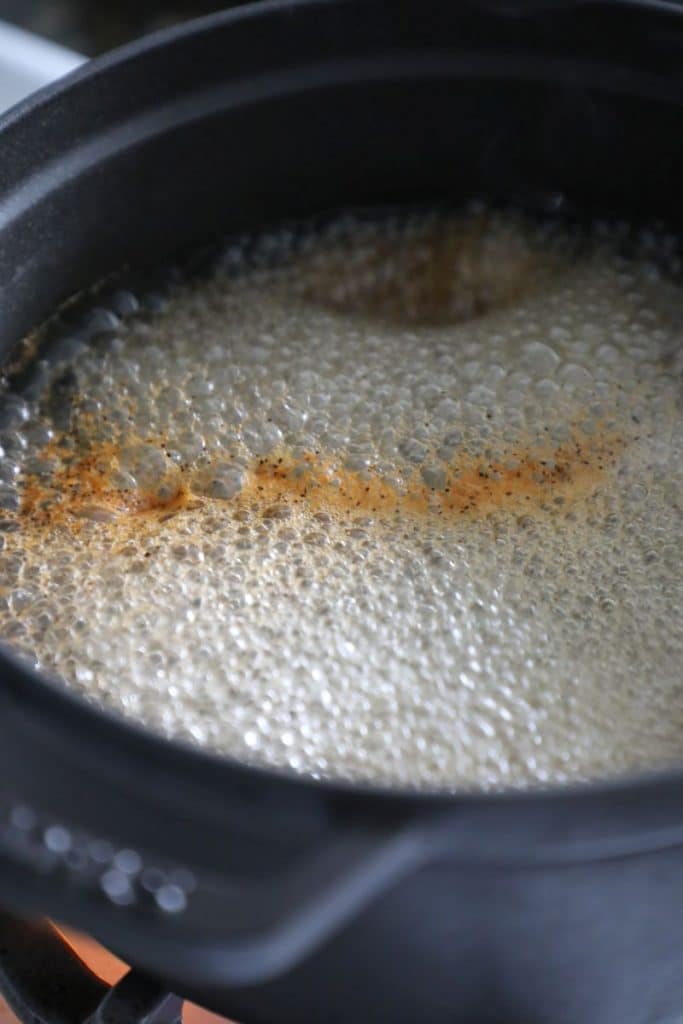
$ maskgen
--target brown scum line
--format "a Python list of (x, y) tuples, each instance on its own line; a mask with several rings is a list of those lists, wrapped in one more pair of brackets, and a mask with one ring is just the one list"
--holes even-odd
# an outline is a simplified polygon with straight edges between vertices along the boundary
[[(568, 507), (595, 491), (625, 443), (617, 436), (584, 437), (576, 431), (570, 441), (558, 446), (515, 447), (502, 459), (488, 461), (468, 455), (458, 458), (446, 469), (444, 487), (430, 488), (416, 470), (399, 492), (376, 471), (356, 472), (338, 466), (332, 459), (311, 453), (297, 460), (284, 449), (269, 457), (255, 460), (245, 470), (245, 481), (240, 493), (228, 501), (211, 500), (215, 506), (250, 507), (269, 515), (274, 505), (297, 503), (310, 510), (343, 513), (361, 512), (383, 517), (399, 512), (414, 516), (474, 516), (500, 510), (529, 512), (556, 502)], [(199, 508), (206, 499), (191, 489), (186, 470), (176, 466), (163, 478), (164, 490), (117, 489), (112, 480), (118, 466), (121, 446), (110, 442), (97, 446), (58, 469), (48, 483), (34, 476), (25, 481), (20, 519), (25, 532), (32, 529), (41, 531), (63, 524), (76, 532), (87, 519), (109, 521), (109, 525), (142, 528), (145, 523), (161, 525), (179, 513)], [(58, 442), (51, 442), (49, 455), (64, 454)], [(211, 465), (204, 471), (210, 480)]]

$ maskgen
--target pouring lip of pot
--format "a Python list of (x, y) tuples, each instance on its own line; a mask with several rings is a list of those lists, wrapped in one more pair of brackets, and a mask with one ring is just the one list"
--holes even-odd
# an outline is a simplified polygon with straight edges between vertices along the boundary
[[(608, 780), (497, 792), (418, 790), (306, 777), (275, 769), (247, 765), (156, 734), (105, 709), (89, 704), (61, 683), (33, 670), (6, 645), (0, 645), (0, 768), (11, 813), (16, 813), (18, 800), (44, 810), (43, 823), (70, 821), (97, 834), (111, 835), (216, 874), (223, 871), (223, 862), (251, 877), (268, 875), (306, 850), (326, 850), (352, 831), (359, 846), (349, 853), (348, 862), (373, 863), (376, 874), (346, 871), (344, 895), (359, 898), (381, 876), (385, 884), (424, 859), (444, 857), (518, 865), (622, 857), (683, 843), (683, 766)], [(85, 102), (86, 88), (107, 102), (107, 75), (132, 73), (132, 68), (175, 47), (177, 61), (184, 47), (218, 29), (281, 18), (293, 24), (297, 18), (359, 13), (366, 19), (383, 7), (379, 2), (312, 0), (269, 1), (210, 16), (134, 43), (90, 63), (24, 101), (0, 118), (0, 142), (8, 153), (6, 169), (0, 169), (0, 238), (4, 243), (23, 215), (13, 200), (33, 201), (41, 185), (42, 159), (57, 167), (63, 154), (50, 134), (53, 115)], [(20, 295), (2, 308), (6, 336), (20, 337), (42, 311), (30, 304), (18, 271), (15, 282)], [(62, 904), (42, 882), (31, 889), (34, 908), (43, 901), (84, 928), (90, 918), (71, 912), (75, 889)], [(48, 139), (36, 156), (21, 150), (16, 137), (26, 123), (42, 126)], [(628, 11), (683, 19), (683, 11), (654, 0), (637, 4), (628, 0)], [(622, 16), (614, 1), (577, 4)], [(648, 65), (646, 78), (656, 92), (661, 81)], [(267, 859), (259, 861), (265, 840), (270, 845)], [(116, 935), (117, 924), (106, 924), (106, 936)], [(411, 5), (402, 1), (395, 10), (410, 12)], [(96, 155), (100, 136), (92, 140), (91, 155)], [(231, 912), (235, 911), (236, 894), (231, 892)], [(3, 899), (9, 890), (0, 876)], [(297, 891), (293, 884), (282, 899)], [(506, 10), (505, 24), (515, 20)]]

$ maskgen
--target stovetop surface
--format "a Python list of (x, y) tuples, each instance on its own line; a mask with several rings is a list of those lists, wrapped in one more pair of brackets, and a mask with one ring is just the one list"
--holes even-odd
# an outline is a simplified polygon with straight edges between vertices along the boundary
[(231, 6), (231, 0), (115, 0), (10, 0), (0, 0), (0, 18), (18, 25), (88, 56), (92, 56), (122, 44), (138, 36), (175, 23)]
[[(69, 932), (64, 932), (73, 948), (92, 971), (109, 984), (115, 984), (127, 971), (126, 965), (91, 939)], [(185, 1004), (182, 1017), (182, 1024), (232, 1024), (225, 1019), (193, 1005)], [(4, 999), (0, 995), (0, 1024), (18, 1024), (17, 1018)]]

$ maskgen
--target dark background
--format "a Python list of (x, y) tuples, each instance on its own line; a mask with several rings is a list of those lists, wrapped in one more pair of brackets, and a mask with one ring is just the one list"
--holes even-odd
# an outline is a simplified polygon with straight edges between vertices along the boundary
[(197, 16), (236, 5), (228, 0), (139, 0), (0, 0), (0, 19), (14, 23), (89, 56), (93, 56), (145, 33)]

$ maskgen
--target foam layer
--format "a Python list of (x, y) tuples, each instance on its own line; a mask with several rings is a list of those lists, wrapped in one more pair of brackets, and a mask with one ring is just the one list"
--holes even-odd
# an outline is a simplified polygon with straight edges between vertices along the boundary
[(637, 234), (621, 224), (580, 231), (478, 208), (461, 215), (419, 214), (371, 220), (343, 216), (322, 231), (301, 228), (228, 243), (214, 272), (198, 281), (177, 274), (162, 292), (100, 296), (77, 322), (65, 323), (24, 376), (7, 385), (0, 401), (0, 635), (78, 691), (156, 729), (244, 759), (315, 774), (424, 786), (500, 786), (592, 777), (663, 765), (683, 755), (683, 571), (679, 555), (683, 529), (682, 309), (676, 240), (659, 231)]

